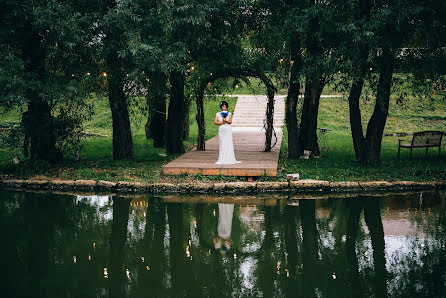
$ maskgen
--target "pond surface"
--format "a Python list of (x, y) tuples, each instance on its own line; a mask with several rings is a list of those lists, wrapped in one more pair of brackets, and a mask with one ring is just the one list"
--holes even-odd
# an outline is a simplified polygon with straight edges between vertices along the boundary
[[(270, 197), (263, 200), (219, 200), (208, 196), (201, 199), (174, 197), (159, 198), (151, 196), (122, 197), (116, 196), (89, 196), (1, 191), (0, 196), (1, 266), (0, 291), (2, 297), (261, 297), (446, 297), (446, 204), (444, 191), (382, 196), (308, 200), (289, 200)], [(203, 201), (208, 203), (189, 203)]]

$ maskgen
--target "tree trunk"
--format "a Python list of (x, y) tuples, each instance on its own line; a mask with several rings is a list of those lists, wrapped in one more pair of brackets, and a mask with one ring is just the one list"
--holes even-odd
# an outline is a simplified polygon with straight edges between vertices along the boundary
[(165, 75), (161, 73), (154, 73), (151, 79), (150, 92), (147, 97), (147, 101), (149, 106), (149, 111), (148, 120), (145, 126), (146, 137), (147, 139), (152, 138), (153, 140), (154, 147), (159, 148), (164, 147), (165, 141), (166, 113), (166, 100), (165, 93), (166, 79), (167, 79)]
[(30, 149), (31, 155), (31, 159), (40, 159), (52, 162), (62, 161), (63, 157), (62, 153), (56, 148), (56, 134), (55, 130), (54, 119), (51, 113), (51, 109), (46, 101), (43, 100), (36, 94), (31, 95), (30, 102), (28, 103), (29, 121), (29, 133), (31, 141), (31, 145)]
[(366, 161), (367, 149), (366, 143), (363, 132), (361, 118), (361, 113), (359, 105), (359, 101), (363, 86), (364, 82), (363, 73), (361, 73), (355, 78), (353, 80), (348, 100), (349, 102), (350, 124), (353, 142), (355, 153), (356, 160), (361, 163)]
[(196, 95), (196, 101), (197, 111), (196, 118), (198, 129), (197, 146), (197, 150), (201, 151), (205, 151), (205, 133), (206, 127), (205, 129), (204, 109), (203, 102), (204, 94), (204, 90), (205, 90), (201, 85), (200, 88), (197, 92)]
[(300, 53), (297, 42), (296, 43), (291, 44), (291, 59), (293, 63), (291, 67), (290, 79), (288, 93), (286, 101), (286, 107), (285, 114), (288, 136), (288, 157), (293, 159), (297, 159), (302, 153), (299, 149), (299, 136), (297, 116), (297, 106), (298, 100), (300, 93), (300, 84), (299, 77), (301, 64), (300, 63)]
[(182, 136), (183, 130), (185, 113), (184, 108), (184, 83), (185, 79), (183, 74), (180, 72), (172, 72), (170, 76), (171, 89), (170, 92), (170, 99), (168, 111), (168, 116), (166, 130), (166, 151), (168, 154), (185, 153)]
[(299, 135), (300, 140), (299, 142), (301, 150), (299, 151), (307, 150), (311, 151), (315, 155), (319, 155), (320, 153), (317, 136), (317, 123), (319, 103), (321, 92), (322, 94), (323, 85), (319, 79), (314, 80), (306, 79), (304, 101), (302, 111)]
[(124, 74), (118, 65), (114, 65), (114, 62), (108, 60), (108, 94), (110, 106), (112, 114), (113, 130), (113, 156), (114, 160), (120, 160), (133, 157), (133, 144), (130, 123), (126, 97), (123, 90), (124, 86)]
[(366, 137), (367, 147), (367, 159), (368, 163), (376, 164), (380, 162), (381, 145), (384, 128), (387, 120), (392, 77), (394, 65), (394, 59), (389, 47), (384, 47), (382, 55), (382, 61), (379, 80), (377, 88), (377, 92), (375, 108), (368, 124)]
[[(55, 130), (54, 119), (51, 113), (51, 107), (39, 94), (40, 90), (35, 89), (36, 82), (30, 82), (25, 93), (26, 98), (28, 102), (28, 112), (27, 119), (28, 123), (24, 123), (26, 138), (28, 133), (31, 143), (30, 151), (31, 159), (40, 159), (53, 162), (62, 160), (63, 156), (61, 152), (56, 149), (56, 134)], [(29, 36), (22, 45), (22, 52), (23, 60), (27, 62), (25, 66), (25, 72), (32, 75), (37, 81), (44, 82), (46, 79), (46, 71), (43, 64), (44, 60), (44, 51), (41, 47), (41, 42), (40, 38), (30, 23), (26, 23), (26, 30)]]
[(185, 140), (189, 139), (190, 131), (190, 104), (191, 100), (189, 96), (187, 97), (185, 97), (184, 104), (184, 120), (182, 136), (183, 140)]
[(267, 97), (268, 99), (266, 113), (266, 132), (265, 143), (265, 147), (264, 151), (267, 152), (271, 152), (272, 147), (271, 143), (272, 135), (274, 127), (273, 128), (274, 120), (274, 88), (268, 84), (267, 87)]

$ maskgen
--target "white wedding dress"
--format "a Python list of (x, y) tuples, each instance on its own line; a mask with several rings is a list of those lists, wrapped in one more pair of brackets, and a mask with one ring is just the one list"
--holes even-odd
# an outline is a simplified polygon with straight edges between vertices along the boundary
[[(232, 126), (226, 123), (219, 126), (219, 156), (218, 161), (214, 164), (229, 164), (227, 165), (241, 163), (241, 161), (237, 161), (235, 157), (234, 150), (232, 135)], [(218, 122), (222, 122), (223, 118), (220, 112), (216, 113), (218, 118)], [(229, 111), (225, 119), (228, 119), (231, 114)]]

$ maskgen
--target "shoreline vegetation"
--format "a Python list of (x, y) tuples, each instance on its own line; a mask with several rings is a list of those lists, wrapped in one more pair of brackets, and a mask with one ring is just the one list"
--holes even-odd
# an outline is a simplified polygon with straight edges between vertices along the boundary
[[(206, 176), (200, 174), (190, 175), (169, 176), (162, 174), (163, 166), (180, 155), (166, 155), (165, 149), (153, 147), (153, 140), (147, 140), (144, 133), (145, 112), (136, 110), (132, 112), (132, 129), (135, 148), (135, 158), (114, 162), (112, 154), (112, 138), (109, 126), (111, 119), (107, 100), (103, 98), (91, 98), (94, 116), (85, 123), (85, 130), (91, 134), (84, 138), (78, 161), (68, 158), (64, 162), (52, 164), (42, 161), (24, 160), (20, 147), (15, 150), (0, 148), (0, 179), (49, 180), (53, 179), (70, 180), (94, 180), (138, 182), (143, 184), (160, 183), (190, 183), (199, 182), (208, 183), (245, 181), (246, 177)], [(317, 126), (332, 129), (320, 137), (321, 154), (319, 158), (293, 160), (287, 157), (287, 134), (285, 125), (279, 160), (277, 182), (286, 182), (286, 174), (299, 173), (301, 178), (335, 182), (350, 181), (354, 182), (375, 181), (410, 181), (427, 182), (446, 181), (446, 159), (443, 141), (442, 155), (438, 159), (436, 150), (430, 150), (429, 156), (425, 158), (425, 150), (415, 150), (413, 159), (409, 159), (409, 150), (402, 151), (399, 160), (397, 156), (397, 140), (408, 137), (388, 136), (383, 137), (381, 163), (377, 165), (361, 165), (356, 163), (348, 118), (348, 103), (344, 97), (336, 98), (321, 98), (321, 106)], [(389, 115), (384, 133), (410, 133), (423, 130), (446, 130), (446, 100), (439, 96), (435, 101), (427, 99), (423, 100), (411, 97), (403, 104), (391, 104)], [(215, 112), (222, 97), (208, 96), (204, 102), (206, 121), (206, 141), (217, 134), (217, 128), (212, 123)], [(195, 120), (195, 111), (191, 108), (190, 117), (190, 137), (184, 142), (187, 151), (195, 147), (197, 136), (197, 126)], [(373, 101), (364, 99), (361, 103), (365, 116), (373, 111)], [(6, 115), (5, 120), (12, 123), (20, 121), (19, 110)], [(225, 97), (229, 104), (233, 113), (237, 97)], [(273, 177), (259, 177), (256, 181), (274, 181)], [(15, 157), (22, 161), (18, 164), (13, 163)]]

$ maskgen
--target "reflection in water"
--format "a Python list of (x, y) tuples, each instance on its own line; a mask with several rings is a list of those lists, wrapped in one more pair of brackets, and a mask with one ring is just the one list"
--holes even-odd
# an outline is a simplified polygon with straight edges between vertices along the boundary
[(231, 238), (230, 240), (232, 225), (232, 221), (234, 208), (234, 204), (227, 204), (219, 203), (218, 205), (219, 215), (217, 232), (218, 230), (218, 236), (213, 238), (215, 248), (222, 256), (226, 255), (231, 247)]
[(0, 260), (3, 270), (0, 286), (5, 297), (199, 297), (203, 296), (228, 297), (262, 296), (267, 297), (414, 297), (444, 297), (446, 288), (445, 270), (446, 266), (445, 247), (446, 210), (445, 191), (440, 192), (388, 197), (361, 197), (341, 199), (285, 201), (278, 200), (275, 206), (243, 206), (231, 204), (196, 204), (166, 203), (163, 199), (139, 196), (132, 199), (121, 197), (77, 196), (8, 192), (0, 192), (0, 229), (2, 237)]

